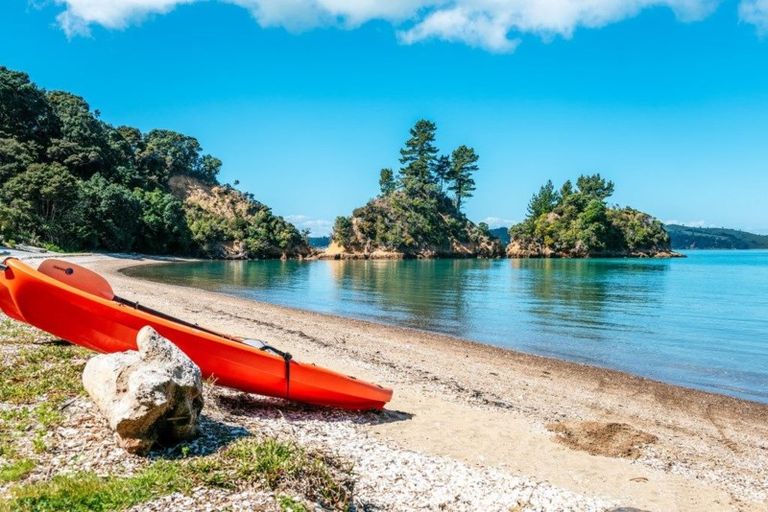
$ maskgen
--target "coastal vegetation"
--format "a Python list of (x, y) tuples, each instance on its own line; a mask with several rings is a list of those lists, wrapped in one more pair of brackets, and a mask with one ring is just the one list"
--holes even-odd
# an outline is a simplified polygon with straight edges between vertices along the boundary
[[(109, 125), (82, 98), (66, 92), (41, 90), (23, 73), (0, 67), (0, 242), (9, 245), (21, 243), (68, 251), (94, 250), (241, 259), (303, 257), (314, 253), (306, 232), (302, 232), (250, 195), (217, 180), (223, 162), (204, 152), (196, 138), (166, 129), (143, 132), (134, 127)], [(473, 148), (463, 144), (446, 154), (435, 145), (437, 127), (432, 121), (420, 120), (414, 124), (400, 153), (399, 169), (383, 168), (379, 174), (380, 194), (348, 215), (336, 218), (327, 257), (497, 257), (506, 254), (512, 257), (568, 256), (572, 257), (670, 255), (670, 239), (661, 223), (644, 212), (607, 205), (614, 184), (598, 175), (580, 176), (575, 185), (569, 181), (557, 190), (550, 181), (531, 199), (525, 221), (509, 229), (509, 237), (492, 232), (487, 225), (470, 221), (462, 209), (474, 193), (479, 156)], [(708, 242), (728, 245), (728, 235), (721, 233), (707, 237)], [(688, 233), (683, 244), (701, 246), (702, 236), (694, 240)], [(756, 240), (745, 242), (738, 246), (755, 246)]]
[(410, 131), (410, 136), (400, 151), (400, 169), (396, 172), (389, 168), (380, 170), (380, 194), (365, 205), (354, 210), (351, 216), (338, 217), (333, 228), (332, 240), (340, 249), (340, 253), (351, 256), (377, 257), (496, 256), (503, 254), (499, 241), (491, 236), (487, 225), (473, 223), (462, 213), (462, 206), (475, 190), (474, 175), (478, 170), (479, 157), (472, 147), (461, 145), (449, 154), (441, 154), (435, 144), (436, 124), (427, 120), (419, 120)]
[(599, 174), (578, 176), (575, 186), (569, 179), (558, 189), (548, 180), (530, 200), (525, 220), (509, 229), (510, 243), (506, 248), (509, 257), (589, 257), (612, 256), (671, 256), (670, 239), (661, 222), (648, 214), (629, 207), (608, 206), (607, 199), (614, 193), (614, 184)]
[(103, 121), (84, 99), (67, 92), (42, 90), (24, 73), (0, 67), (0, 240), (8, 244), (26, 243), (64, 250), (137, 251), (141, 253), (252, 258), (307, 255), (310, 251), (305, 235), (252, 197), (216, 180), (223, 162), (204, 152), (196, 138), (169, 130), (152, 130), (146, 133), (130, 126), (113, 126)]
[(761, 235), (739, 230), (723, 228), (708, 228), (694, 227), (672, 224), (667, 224), (665, 227), (670, 236), (672, 249), (768, 249), (768, 235)]

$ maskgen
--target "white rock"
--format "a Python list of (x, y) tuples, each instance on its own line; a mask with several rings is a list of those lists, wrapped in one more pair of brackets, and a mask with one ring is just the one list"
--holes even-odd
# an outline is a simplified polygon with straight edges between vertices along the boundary
[(178, 347), (147, 325), (137, 334), (138, 351), (132, 351), (94, 356), (87, 364), (83, 374), (84, 387), (117, 435), (119, 445), (131, 453), (145, 453), (157, 442), (167, 444), (196, 436), (198, 418), (203, 405), (202, 390), (202, 378), (200, 370)]

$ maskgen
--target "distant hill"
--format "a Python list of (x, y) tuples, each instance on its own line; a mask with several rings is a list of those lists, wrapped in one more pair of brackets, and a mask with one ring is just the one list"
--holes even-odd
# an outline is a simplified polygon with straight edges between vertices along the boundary
[(509, 227), (501, 227), (495, 228), (490, 230), (490, 234), (495, 237), (499, 239), (503, 246), (507, 246), (510, 242), (509, 231)]
[(671, 224), (665, 226), (671, 240), (672, 249), (768, 249), (768, 236), (755, 234), (739, 230), (723, 228), (702, 228)]
[(330, 245), (331, 239), (329, 236), (322, 236), (320, 237), (308, 237), (308, 241), (311, 247), (321, 249), (327, 248)]

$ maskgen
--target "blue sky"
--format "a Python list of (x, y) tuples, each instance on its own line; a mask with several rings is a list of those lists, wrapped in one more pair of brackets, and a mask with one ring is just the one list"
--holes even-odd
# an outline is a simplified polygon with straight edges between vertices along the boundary
[(379, 168), (397, 166), (398, 151), (412, 123), (423, 116), (438, 123), (438, 143), (445, 152), (460, 144), (473, 145), (481, 156), (476, 193), (465, 208), (471, 218), (502, 225), (522, 219), (529, 196), (548, 178), (558, 183), (584, 172), (600, 172), (616, 182), (615, 202), (643, 209), (666, 221), (741, 228), (768, 233), (768, 0), (530, 0), (354, 0), (115, 0), (107, 3), (94, 0), (4, 0), (0, 6), (0, 64), (28, 72), (40, 86), (80, 93), (110, 123), (177, 130), (198, 137), (205, 149), (223, 160), (222, 182), (235, 180), (278, 213), (323, 235), (336, 215), (346, 214), (376, 194)]

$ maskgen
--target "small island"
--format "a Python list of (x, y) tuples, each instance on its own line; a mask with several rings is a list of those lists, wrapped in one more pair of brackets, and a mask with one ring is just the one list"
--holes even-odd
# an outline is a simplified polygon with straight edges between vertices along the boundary
[(678, 257), (683, 256), (672, 251), (669, 236), (661, 222), (648, 214), (629, 207), (608, 206), (607, 199), (614, 193), (614, 184), (598, 174), (580, 176), (574, 185), (569, 179), (557, 191), (550, 180), (529, 200), (527, 219), (509, 229), (510, 242), (507, 248), (507, 256), (512, 258), (567, 257), (575, 258), (598, 257)]
[(486, 257), (537, 258), (566, 257), (577, 258), (600, 257), (676, 257), (683, 256), (671, 250), (670, 238), (661, 222), (648, 214), (629, 207), (608, 206), (607, 199), (613, 194), (614, 184), (597, 174), (579, 176), (575, 186), (567, 180), (558, 191), (550, 180), (529, 201), (527, 219), (509, 229), (507, 237), (483, 223), (474, 224), (461, 212), (462, 202), (475, 191), (474, 173), (478, 171), (478, 156), (472, 147), (461, 145), (449, 155), (441, 155), (434, 145), (436, 125), (430, 121), (420, 119), (410, 131), (410, 137), (400, 151), (402, 165), (396, 176), (392, 169), (386, 168), (380, 171), (380, 195), (353, 211), (351, 217), (337, 217), (332, 236), (332, 243), (320, 257), (339, 259), (366, 259)]
[(479, 157), (473, 148), (461, 144), (448, 155), (441, 155), (435, 144), (436, 123), (426, 120), (419, 120), (410, 131), (410, 136), (401, 150), (400, 162), (402, 166), (396, 174), (392, 169), (386, 168), (380, 171), (380, 194), (365, 205), (354, 210), (349, 217), (342, 216), (337, 218), (334, 226), (331, 246), (320, 256), (325, 258), (358, 259), (366, 258), (383, 259), (449, 257), (498, 257), (503, 255), (503, 249), (498, 239), (492, 236), (487, 225), (473, 223), (462, 212), (462, 201), (472, 196), (475, 186), (473, 175), (478, 169), (477, 161)]

